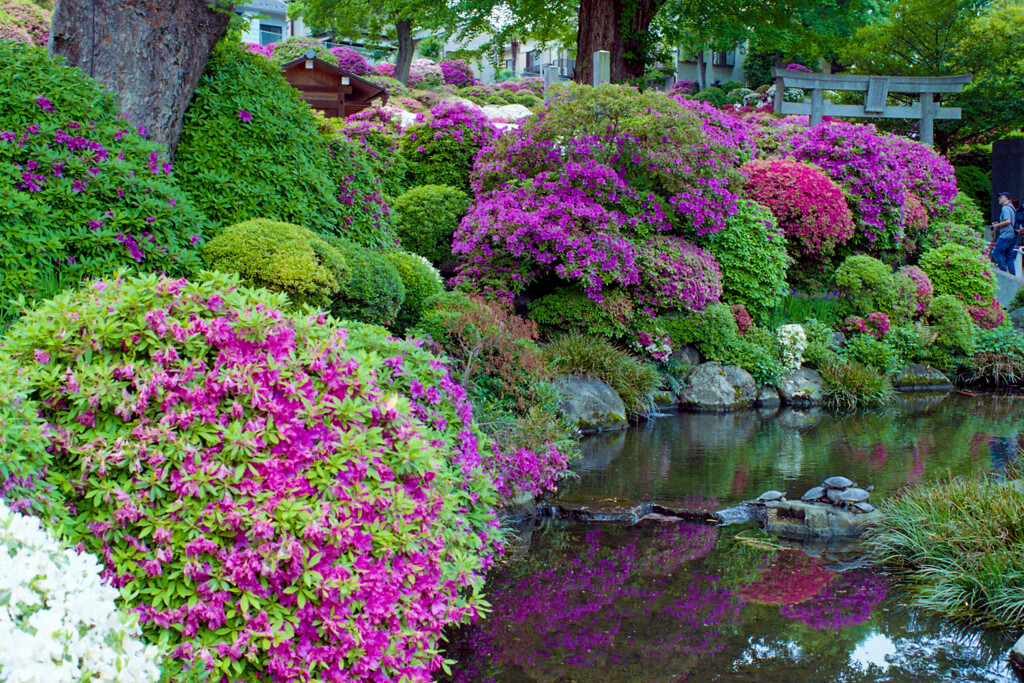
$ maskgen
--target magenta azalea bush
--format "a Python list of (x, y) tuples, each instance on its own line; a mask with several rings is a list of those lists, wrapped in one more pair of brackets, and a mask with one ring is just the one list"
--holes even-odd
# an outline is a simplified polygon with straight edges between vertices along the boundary
[(411, 63), (410, 68), (408, 84), (411, 87), (436, 87), (442, 84), (443, 80), (442, 70), (440, 66), (432, 60), (424, 58), (415, 60)]
[(747, 175), (746, 188), (748, 196), (771, 210), (786, 237), (789, 254), (804, 268), (820, 266), (828, 262), (838, 246), (850, 239), (854, 233), (853, 218), (841, 189), (826, 175), (814, 166), (788, 159), (755, 160), (740, 170)]
[(891, 324), (889, 318), (885, 313), (879, 312), (873, 312), (862, 318), (858, 316), (847, 316), (840, 327), (843, 332), (851, 334), (868, 334), (878, 339), (882, 339), (891, 328)]
[(476, 80), (472, 69), (464, 60), (458, 59), (441, 61), (439, 65), (441, 70), (444, 84), (453, 86), (457, 88), (471, 86), (476, 84)]
[(404, 130), (401, 137), (401, 153), (409, 162), (409, 186), (430, 184), (447, 185), (469, 191), (469, 175), (474, 159), (481, 149), (497, 136), (497, 130), (481, 111), (458, 102), (444, 101), (432, 108), (428, 113), (417, 115), (415, 123)]
[(906, 174), (906, 190), (922, 203), (931, 217), (947, 215), (954, 210), (956, 196), (958, 191), (954, 169), (947, 159), (932, 147), (898, 136), (890, 135), (885, 137), (894, 156), (898, 159)]
[(29, 0), (0, 0), (0, 40), (8, 40), (32, 44), (41, 47), (46, 47), (49, 37), (52, 12)]
[(933, 297), (933, 288), (927, 273), (918, 267), (914, 266), (904, 266), (898, 272), (899, 276), (909, 279), (913, 286), (915, 295), (916, 311), (919, 314), (926, 314)]
[(672, 84), (669, 92), (673, 95), (692, 95), (696, 93), (698, 89), (698, 85), (697, 82), (690, 80), (679, 80)]
[(352, 48), (343, 46), (337, 46), (329, 49), (331, 53), (337, 59), (339, 68), (346, 70), (358, 76), (364, 76), (371, 73), (370, 67), (364, 56)]
[(396, 72), (394, 64), (389, 62), (379, 62), (373, 66), (373, 72), (379, 76), (382, 76), (390, 78), (394, 78)]
[(245, 49), (254, 54), (260, 55), (268, 59), (271, 59), (273, 55), (273, 49), (276, 43), (271, 43), (265, 46), (257, 43), (244, 43), (243, 45)]
[(482, 576), (500, 547), (494, 510), (495, 490), (485, 462), (494, 456), (472, 422), (472, 407), (442, 361), (415, 344), (387, 337), (380, 328), (353, 325), (343, 328), (319, 314), (283, 314), (281, 295), (242, 288), (232, 276), (206, 272), (191, 282), (154, 276), (100, 280), (48, 302), (13, 327), (4, 342), (4, 391), (20, 398), (0, 403), (0, 423), (6, 426), (30, 420), (47, 425), (42, 442), (7, 442), (5, 451), (27, 450), (75, 514), (67, 533), (105, 562), (104, 576), (139, 615), (145, 634), (171, 651), (163, 675), (173, 681), (429, 681), (442, 660), (438, 650), (442, 627), (473, 618), (481, 605)]
[(0, 254), (0, 323), (8, 321), (16, 312), (15, 299), (21, 294), (31, 301), (46, 298), (84, 278), (94, 277), (124, 267), (186, 275), (200, 266), (195, 249), (211, 226), (194, 208), (177, 183), (165, 149), (146, 140), (146, 130), (131, 124), (120, 114), (115, 98), (77, 69), (65, 67), (62, 60), (51, 60), (44, 49), (17, 42), (0, 41), (0, 62), (10, 69), (0, 111), (0, 176), (5, 189), (0, 204), (0, 222), (3, 226)]
[(756, 135), (751, 129), (751, 124), (745, 120), (702, 101), (680, 97), (674, 98), (682, 107), (695, 113), (700, 117), (702, 130), (718, 149), (732, 150), (737, 154), (731, 161), (732, 165), (751, 160), (756, 150)]

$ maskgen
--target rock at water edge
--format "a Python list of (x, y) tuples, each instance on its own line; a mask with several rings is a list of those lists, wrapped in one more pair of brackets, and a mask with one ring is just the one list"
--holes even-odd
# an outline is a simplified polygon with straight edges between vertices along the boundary
[(818, 373), (811, 368), (803, 367), (796, 371), (782, 378), (777, 387), (780, 396), (785, 404), (806, 407), (820, 405), (823, 393), (823, 383)]
[(753, 407), (757, 397), (757, 385), (752, 376), (740, 367), (731, 365), (722, 366), (714, 362), (709, 362), (701, 365), (694, 369), (687, 379), (687, 385), (680, 393), (680, 405), (697, 410), (733, 410)]
[(893, 388), (898, 391), (941, 391), (953, 389), (953, 384), (945, 374), (935, 368), (920, 364), (911, 364), (903, 368), (892, 381)]
[(615, 390), (599, 380), (575, 376), (559, 376), (552, 381), (563, 394), (563, 400), (560, 405), (560, 410), (567, 420), (574, 424), (584, 433), (592, 433), (604, 431), (624, 429), (627, 425), (626, 410), (623, 402)]

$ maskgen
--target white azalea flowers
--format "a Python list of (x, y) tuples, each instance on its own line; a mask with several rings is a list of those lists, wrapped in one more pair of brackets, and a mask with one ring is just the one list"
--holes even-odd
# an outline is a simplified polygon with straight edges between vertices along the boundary
[(132, 637), (138, 635), (137, 616), (122, 613), (113, 602), (118, 592), (101, 581), (99, 563), (94, 556), (66, 548), (44, 530), (36, 518), (13, 512), (0, 499), (0, 681), (12, 683), (76, 683), (90, 680), (119, 683), (150, 683), (160, 679), (160, 651), (155, 645), (146, 645)]
[(780, 356), (785, 375), (800, 370), (803, 360), (803, 353), (807, 345), (807, 338), (803, 327), (798, 324), (789, 324), (781, 326), (778, 330), (778, 337), (780, 345)]

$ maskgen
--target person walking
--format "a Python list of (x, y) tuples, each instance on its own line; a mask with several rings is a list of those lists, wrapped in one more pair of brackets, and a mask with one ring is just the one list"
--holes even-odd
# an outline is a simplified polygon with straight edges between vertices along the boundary
[(997, 239), (991, 253), (992, 258), (999, 269), (1016, 276), (1015, 267), (1015, 257), (1014, 248), (1016, 243), (1017, 235), (1014, 229), (1016, 214), (1011, 202), (1010, 195), (1002, 191), (998, 196), (1000, 211), (999, 220), (991, 225), (997, 235)]

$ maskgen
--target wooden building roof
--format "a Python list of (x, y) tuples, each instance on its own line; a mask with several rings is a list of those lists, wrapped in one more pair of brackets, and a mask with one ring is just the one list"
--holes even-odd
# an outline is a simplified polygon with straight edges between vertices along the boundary
[(281, 67), (281, 72), (288, 83), (301, 92), (301, 97), (314, 109), (321, 111), (328, 117), (344, 118), (369, 106), (373, 100), (381, 97), (386, 104), (388, 95), (385, 89), (359, 77), (346, 70), (334, 66), (316, 57), (311, 49), (304, 56), (285, 64)]

